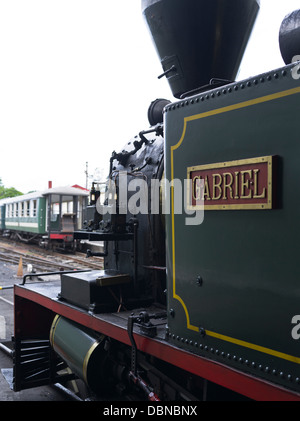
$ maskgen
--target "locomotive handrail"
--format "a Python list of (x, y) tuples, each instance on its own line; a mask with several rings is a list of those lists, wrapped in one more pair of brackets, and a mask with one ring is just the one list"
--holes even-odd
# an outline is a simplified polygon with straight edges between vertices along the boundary
[(29, 273), (23, 276), (23, 281), (21, 285), (25, 285), (27, 277), (38, 277), (62, 274), (66, 274), (86, 272), (92, 271), (89, 269), (85, 269), (87, 270), (81, 270), (63, 271), (50, 272), (42, 273)]

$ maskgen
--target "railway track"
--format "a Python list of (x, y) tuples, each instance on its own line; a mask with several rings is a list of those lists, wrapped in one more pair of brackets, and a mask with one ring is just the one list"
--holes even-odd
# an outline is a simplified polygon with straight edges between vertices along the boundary
[(103, 269), (103, 259), (101, 258), (92, 257), (87, 259), (83, 253), (63, 255), (57, 252), (41, 250), (34, 246), (26, 245), (17, 245), (9, 243), (0, 240), (0, 260), (12, 264), (19, 265), (21, 257), (23, 266), (31, 264), (35, 271), (50, 271), (81, 269), (95, 269), (99, 270)]

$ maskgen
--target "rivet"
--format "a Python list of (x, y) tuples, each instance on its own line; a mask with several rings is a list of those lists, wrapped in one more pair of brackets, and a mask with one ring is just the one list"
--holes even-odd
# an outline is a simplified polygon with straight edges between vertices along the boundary
[(278, 79), (279, 76), (278, 73), (275, 73), (274, 76), (275, 79)]
[(239, 89), (237, 85), (234, 87), (235, 92), (236, 91), (238, 91), (238, 89)]
[(273, 375), (277, 375), (277, 373), (276, 369), (273, 369), (272, 372)]
[(283, 70), (282, 72), (282, 76), (286, 76), (287, 74), (286, 70)]
[(279, 374), (282, 379), (284, 377), (284, 373), (282, 372), (279, 373)]
[(208, 351), (206, 350), (208, 350), (208, 346), (206, 345), (204, 348), (204, 350)]
[(246, 85), (242, 84), (240, 86), (241, 89), (244, 89), (246, 87), (244, 86)]
[(270, 75), (268, 75), (267, 78), (268, 81), (271, 81), (272, 80), (272, 76)]
[(171, 308), (169, 311), (170, 316), (174, 318), (175, 317), (175, 313), (174, 309)]
[(249, 365), (249, 360), (245, 360), (245, 364), (248, 365)]
[(257, 367), (261, 370), (263, 370), (263, 366), (261, 364)]
[(256, 363), (255, 362), (251, 362), (253, 363), (251, 364), (254, 369), (256, 367)]
[(213, 354), (214, 352), (214, 348), (210, 348), (210, 350)]
[(296, 383), (299, 383), (300, 381), (299, 377), (298, 377), (295, 379)]
[(198, 286), (202, 286), (203, 282), (203, 278), (199, 275), (198, 277), (197, 275), (197, 279), (196, 282)]
[(200, 344), (199, 347), (201, 349), (203, 349), (203, 344)]
[(261, 83), (264, 83), (265, 81), (264, 77), (261, 77), (260, 80)]
[(243, 358), (239, 358), (239, 362), (242, 363), (243, 363)]
[(266, 367), (265, 370), (266, 373), (269, 373), (270, 372), (270, 368), (268, 367)]
[(251, 82), (249, 80), (247, 83), (247, 87), (251, 87)]
[(287, 377), (288, 380), (291, 381), (292, 381), (292, 376), (289, 374)]
[(219, 356), (220, 352), (217, 348), (215, 352), (217, 356), (218, 354)]
[(221, 352), (221, 356), (224, 357), (225, 356), (225, 352), (223, 352), (225, 351)]
[(227, 355), (228, 360), (229, 359), (231, 359), (231, 354), (229, 352)]
[(234, 361), (238, 361), (236, 360), (238, 359), (236, 355), (234, 355), (233, 358)]

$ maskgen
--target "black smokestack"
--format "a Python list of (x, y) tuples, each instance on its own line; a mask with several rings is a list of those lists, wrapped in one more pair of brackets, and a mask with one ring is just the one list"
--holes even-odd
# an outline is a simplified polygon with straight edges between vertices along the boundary
[(259, 0), (142, 0), (142, 11), (149, 28), (166, 77), (170, 85), (173, 95), (178, 98), (184, 93), (198, 88), (209, 83), (212, 78), (231, 80), (235, 79), (259, 10)]

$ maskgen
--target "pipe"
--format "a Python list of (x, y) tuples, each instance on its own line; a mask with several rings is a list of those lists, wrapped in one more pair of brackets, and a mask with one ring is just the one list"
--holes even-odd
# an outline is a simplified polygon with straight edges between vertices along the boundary
[(65, 394), (65, 395), (73, 400), (78, 401), (84, 401), (76, 395), (70, 390), (65, 387), (59, 383), (56, 383), (52, 385), (54, 388)]
[(12, 350), (4, 345), (3, 343), (0, 343), (0, 350), (7, 354), (8, 356), (12, 358), (13, 356), (13, 350)]
[(21, 285), (25, 285), (27, 277), (38, 277), (54, 275), (63, 274), (79, 273), (84, 272), (89, 272), (90, 270), (91, 269), (83, 270), (75, 270), (75, 269), (71, 271), (60, 271), (54, 272), (36, 273), (30, 273), (23, 276), (23, 281)]

